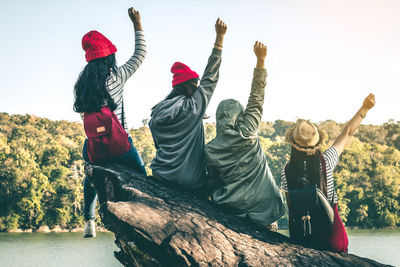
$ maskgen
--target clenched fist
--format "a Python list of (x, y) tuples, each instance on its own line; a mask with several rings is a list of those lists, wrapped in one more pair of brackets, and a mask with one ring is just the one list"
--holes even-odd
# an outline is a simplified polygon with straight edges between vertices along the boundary
[(362, 107), (368, 110), (372, 108), (373, 106), (374, 108), (375, 102), (375, 98), (374, 94), (370, 93), (365, 99), (363, 103)]
[(264, 59), (267, 55), (267, 48), (263, 43), (256, 41), (254, 45), (254, 52), (257, 58)]
[(142, 27), (141, 23), (141, 19), (139, 11), (136, 10), (132, 7), (128, 9), (128, 14), (133, 24), (134, 24), (135, 30), (143, 30)]
[(215, 28), (217, 35), (225, 35), (225, 34), (227, 30), (227, 26), (223, 21), (218, 18), (215, 25)]
[(254, 45), (254, 52), (257, 58), (257, 61), (256, 68), (264, 68), (264, 64), (265, 58), (267, 55), (267, 47), (262, 43), (258, 41), (256, 41)]

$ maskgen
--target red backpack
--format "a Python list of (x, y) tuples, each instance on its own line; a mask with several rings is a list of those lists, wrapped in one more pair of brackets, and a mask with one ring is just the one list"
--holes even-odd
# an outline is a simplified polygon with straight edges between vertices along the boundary
[(128, 140), (128, 135), (113, 111), (112, 112), (108, 106), (103, 106), (100, 111), (100, 112), (84, 113), (84, 129), (88, 138), (87, 147), (88, 157), (91, 162), (98, 162), (127, 152), (132, 148)]

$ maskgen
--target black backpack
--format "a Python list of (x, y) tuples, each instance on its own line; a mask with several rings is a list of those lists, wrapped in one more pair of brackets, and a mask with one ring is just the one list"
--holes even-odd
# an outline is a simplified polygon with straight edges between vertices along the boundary
[[(315, 247), (319, 249), (329, 248), (327, 246), (332, 232), (332, 228), (334, 220), (334, 213), (331, 204), (333, 200), (330, 203), (322, 191), (314, 184), (310, 184), (306, 177), (298, 178), (298, 184), (303, 185), (300, 187), (288, 190), (289, 200), (289, 225), (290, 237), (295, 241), (311, 247)], [(323, 171), (321, 179), (326, 179), (326, 173), (325, 162), (321, 155), (322, 171)]]

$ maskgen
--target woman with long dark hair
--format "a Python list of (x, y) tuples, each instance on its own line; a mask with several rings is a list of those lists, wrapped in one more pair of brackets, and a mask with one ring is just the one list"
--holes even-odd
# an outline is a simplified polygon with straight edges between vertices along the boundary
[[(348, 248), (348, 240), (346, 232), (339, 215), (337, 205), (338, 199), (335, 191), (332, 173), (339, 160), (339, 157), (346, 145), (350, 137), (358, 127), (367, 113), (375, 104), (375, 96), (371, 93), (364, 101), (362, 106), (347, 124), (342, 132), (336, 139), (333, 145), (324, 152), (322, 154), (320, 150), (325, 138), (325, 133), (309, 121), (303, 120), (298, 120), (295, 126), (289, 129), (286, 134), (286, 140), (291, 146), (291, 155), (288, 163), (283, 170), (282, 174), (281, 187), (286, 193), (289, 210), (289, 225), (290, 237), (297, 241), (316, 248), (325, 249), (341, 252), (347, 252)], [(332, 228), (323, 230), (324, 236), (316, 236), (309, 235), (309, 239), (304, 237), (307, 236), (306, 231), (318, 231), (319, 225), (307, 228), (308, 221), (314, 222), (317, 220), (318, 214), (313, 219), (313, 216), (306, 215), (299, 218), (295, 217), (294, 205), (299, 206), (299, 203), (290, 203), (295, 201), (300, 202), (304, 200), (290, 199), (290, 191), (304, 187), (306, 186), (316, 186), (322, 193), (331, 207), (332, 213)]]
[[(142, 63), (146, 55), (146, 48), (142, 26), (139, 12), (131, 8), (127, 11), (130, 18), (133, 23), (135, 32), (135, 50), (133, 56), (123, 65), (117, 68), (115, 57), (116, 47), (103, 35), (96, 31), (91, 31), (84, 35), (82, 42), (82, 47), (85, 52), (85, 56), (88, 63), (80, 74), (74, 88), (75, 101), (74, 106), (74, 111), (79, 112), (83, 119), (85, 113), (100, 112), (101, 109), (106, 106), (115, 113), (116, 117), (129, 137), (130, 150), (123, 154), (106, 160), (109, 162), (117, 162), (131, 167), (141, 173), (146, 174), (144, 164), (133, 144), (128, 129), (125, 116), (123, 94), (124, 85), (129, 78), (133, 75)], [(94, 213), (97, 198), (97, 194), (87, 177), (85, 177), (84, 186), (84, 216), (85, 220), (84, 237), (95, 237)], [(86, 139), (83, 149), (83, 157), (85, 162), (89, 162), (88, 148), (88, 144)]]

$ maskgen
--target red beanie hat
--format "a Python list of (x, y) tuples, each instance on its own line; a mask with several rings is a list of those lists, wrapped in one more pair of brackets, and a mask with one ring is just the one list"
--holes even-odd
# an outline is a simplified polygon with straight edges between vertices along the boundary
[(83, 36), (82, 41), (82, 47), (83, 49), (86, 53), (85, 58), (86, 56), (86, 61), (88, 62), (95, 59), (105, 57), (110, 55), (116, 52), (117, 50), (115, 46), (103, 35), (100, 33), (96, 31), (91, 31), (89, 32)]
[(177, 85), (178, 84), (182, 83), (191, 79), (198, 78), (199, 76), (196, 72), (192, 71), (188, 66), (184, 64), (179, 62), (175, 62), (172, 67), (171, 70), (171, 71), (173, 74), (173, 78), (172, 85), (173, 87)]

